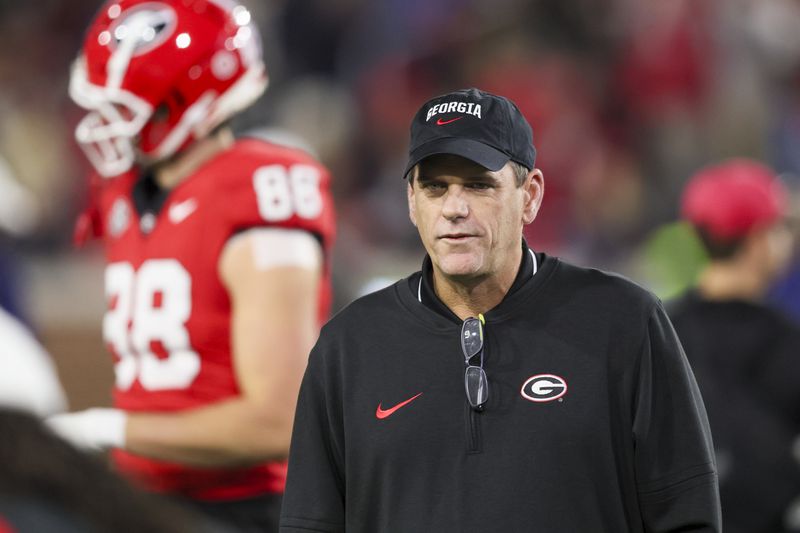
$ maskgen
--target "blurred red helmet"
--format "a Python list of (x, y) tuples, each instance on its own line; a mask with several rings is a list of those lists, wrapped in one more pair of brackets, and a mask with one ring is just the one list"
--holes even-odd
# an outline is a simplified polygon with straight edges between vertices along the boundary
[(770, 225), (785, 215), (788, 195), (786, 189), (771, 169), (760, 163), (745, 159), (732, 159), (719, 164), (704, 168), (691, 177), (684, 191), (682, 202), (682, 216), (695, 226), (704, 230), (710, 237), (724, 241), (742, 238), (755, 228)]
[(110, 0), (103, 5), (89, 27), (82, 49), (72, 68), (69, 93), (75, 103), (91, 111), (77, 126), (76, 137), (93, 165), (103, 177), (115, 176), (131, 168), (137, 157), (150, 163), (167, 158), (206, 135), (216, 126), (255, 101), (266, 88), (267, 78), (261, 55), (260, 37), (247, 9), (232, 0)]

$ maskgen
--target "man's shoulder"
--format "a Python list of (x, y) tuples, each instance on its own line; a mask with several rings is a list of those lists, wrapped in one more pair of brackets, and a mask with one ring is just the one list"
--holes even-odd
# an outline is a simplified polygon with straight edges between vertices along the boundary
[(192, 179), (195, 183), (188, 185), (205, 199), (207, 204), (216, 206), (213, 215), (220, 218), (220, 224), (235, 233), (253, 227), (275, 227), (308, 231), (317, 236), (326, 248), (332, 243), (335, 230), (334, 207), (329, 185), (330, 180), (328, 171), (313, 157), (302, 150), (273, 144), (262, 140), (249, 138), (240, 140), (198, 171)]
[[(260, 187), (277, 198), (286, 189), (292, 192), (293, 174), (302, 174), (302, 170), (307, 174), (313, 174), (312, 178), (305, 178), (308, 183), (312, 181), (326, 190), (330, 179), (328, 171), (320, 162), (304, 151), (274, 144), (258, 139), (245, 138), (236, 140), (233, 145), (223, 150), (207, 161), (181, 182), (178, 187), (188, 189), (196, 194), (207, 195), (215, 199), (233, 201), (238, 194), (250, 194), (255, 187)], [(297, 167), (302, 168), (299, 173)]]
[(654, 305), (661, 300), (648, 289), (627, 277), (618, 273), (596, 268), (581, 266), (559, 259), (559, 267), (557, 272), (558, 282), (552, 285), (556, 287), (556, 291), (575, 292), (580, 292), (595, 301), (598, 306), (607, 304), (616, 305), (630, 305), (634, 303), (646, 307)]
[(400, 309), (396, 291), (403, 289), (403, 285), (409, 281), (405, 278), (383, 288), (358, 297), (335, 314), (323, 328), (325, 334), (334, 334), (354, 328), (363, 329), (369, 328), (371, 324), (375, 324), (391, 316), (398, 318), (397, 314)]
[[(301, 149), (272, 143), (258, 138), (243, 138), (237, 140), (232, 146), (221, 153), (209, 164), (207, 170), (211, 171), (215, 179), (228, 185), (235, 185), (245, 181), (249, 186), (252, 182), (254, 173), (264, 168), (275, 167), (289, 170), (297, 166), (314, 169), (318, 174), (323, 174), (327, 180), (328, 171), (320, 162), (307, 152)], [(223, 168), (224, 172), (218, 172), (218, 168)]]
[(679, 321), (684, 318), (692, 320), (694, 316), (705, 314), (703, 307), (704, 303), (695, 289), (688, 289), (683, 292), (666, 299), (664, 303), (664, 307), (668, 315), (672, 321)]

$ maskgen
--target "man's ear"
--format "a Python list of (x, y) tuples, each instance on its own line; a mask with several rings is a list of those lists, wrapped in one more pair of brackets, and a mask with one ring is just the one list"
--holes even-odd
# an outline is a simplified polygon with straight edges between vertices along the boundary
[(413, 169), (408, 177), (407, 192), (408, 207), (409, 213), (409, 217), (413, 225), (416, 226), (415, 200), (414, 201), (415, 190), (413, 186), (413, 182), (414, 178), (413, 173)]
[(525, 193), (522, 220), (525, 225), (532, 223), (535, 219), (538, 213), (544, 194), (544, 179), (541, 170), (534, 168), (529, 173), (523, 185), (524, 193)]

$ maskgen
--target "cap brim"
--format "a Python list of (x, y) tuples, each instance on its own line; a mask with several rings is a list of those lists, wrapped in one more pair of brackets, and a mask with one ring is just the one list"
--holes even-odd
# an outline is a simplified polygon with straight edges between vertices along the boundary
[(418, 163), (429, 156), (443, 154), (448, 154), (460, 156), (472, 161), (492, 171), (500, 170), (511, 159), (508, 155), (488, 145), (471, 139), (459, 138), (444, 138), (431, 141), (419, 147), (410, 154), (409, 161), (403, 174), (404, 179), (410, 170)]

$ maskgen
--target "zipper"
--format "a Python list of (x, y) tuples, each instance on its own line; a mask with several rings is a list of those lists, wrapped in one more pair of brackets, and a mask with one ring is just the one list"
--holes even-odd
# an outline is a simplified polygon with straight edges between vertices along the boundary
[(467, 412), (466, 416), (467, 422), (467, 453), (472, 454), (482, 453), (481, 422), (481, 415), (482, 413), (475, 410), (466, 401), (466, 406)]

